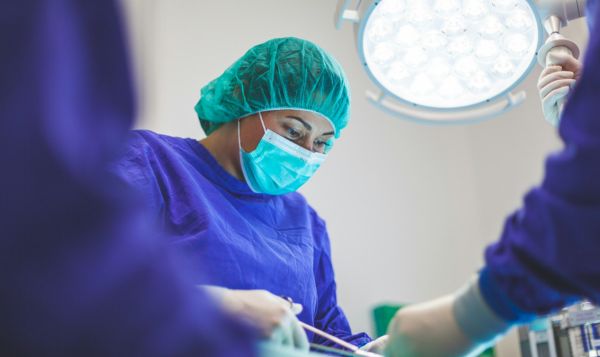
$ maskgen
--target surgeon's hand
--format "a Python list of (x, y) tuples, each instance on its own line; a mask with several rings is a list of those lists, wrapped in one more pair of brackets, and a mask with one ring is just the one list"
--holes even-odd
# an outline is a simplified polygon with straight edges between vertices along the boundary
[(454, 296), (447, 296), (436, 300), (405, 307), (398, 311), (392, 321), (388, 330), (389, 340), (386, 350), (386, 356), (395, 357), (436, 357), (463, 356), (473, 348), (473, 343), (460, 329), (453, 315)]
[(408, 306), (401, 309), (397, 312), (388, 329), (389, 340), (385, 349), (385, 355), (392, 357), (456, 357), (470, 355), (482, 351), (498, 337), (509, 329), (510, 325), (500, 318), (492, 311), (483, 297), (479, 289), (478, 277), (474, 277), (462, 288), (453, 294), (428, 302)]
[(276, 344), (294, 347), (305, 351), (309, 351), (309, 343), (306, 334), (300, 324), (295, 315), (301, 311), (301, 305), (297, 304), (292, 308), (289, 302), (265, 290), (239, 290), (227, 289), (219, 287), (204, 287), (220, 300), (224, 309), (232, 314), (248, 321), (259, 329), (265, 338)]
[(563, 52), (549, 52), (548, 59), (551, 64), (543, 70), (539, 78), (537, 85), (542, 103), (542, 107), (545, 119), (553, 125), (557, 127), (560, 117), (562, 108), (571, 89), (575, 84), (580, 75), (582, 66), (580, 61), (568, 54)]

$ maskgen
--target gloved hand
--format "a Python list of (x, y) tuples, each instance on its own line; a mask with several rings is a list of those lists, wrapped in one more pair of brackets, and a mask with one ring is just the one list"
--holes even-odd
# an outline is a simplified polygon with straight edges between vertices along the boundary
[(396, 357), (453, 357), (463, 356), (484, 349), (489, 346), (498, 335), (505, 332), (510, 326), (501, 319), (489, 308), (479, 292), (478, 282), (476, 278), (458, 292), (429, 302), (412, 305), (402, 308), (397, 312), (388, 329), (389, 340), (385, 352), (385, 356)]
[(212, 286), (201, 286), (207, 291), (221, 302), (224, 309), (232, 314), (248, 321), (259, 329), (265, 338), (276, 344), (289, 346), (306, 351), (310, 350), (307, 336), (296, 317), (296, 315), (302, 311), (302, 307), (299, 303), (291, 306), (289, 302), (265, 290), (235, 290)]
[(389, 339), (389, 335), (384, 335), (368, 343), (360, 348), (360, 350), (379, 354), (383, 354), (387, 345)]
[(579, 60), (568, 54), (563, 52), (549, 52), (548, 59), (551, 64), (543, 70), (539, 78), (537, 85), (542, 103), (542, 107), (545, 119), (553, 125), (557, 127), (560, 116), (562, 107), (570, 90), (580, 75), (582, 66)]
[(453, 315), (454, 296), (450, 295), (429, 302), (412, 305), (403, 308), (398, 311), (392, 321), (388, 330), (389, 340), (386, 350), (386, 356), (397, 357), (416, 357), (420, 356), (437, 357), (461, 356), (470, 350), (473, 344), (460, 329)]

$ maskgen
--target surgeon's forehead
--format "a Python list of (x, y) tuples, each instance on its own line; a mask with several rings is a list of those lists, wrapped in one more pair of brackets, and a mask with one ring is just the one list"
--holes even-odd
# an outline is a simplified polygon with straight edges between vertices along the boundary
[(276, 116), (281, 119), (287, 119), (294, 120), (303, 121), (309, 124), (313, 129), (322, 132), (332, 132), (334, 129), (332, 125), (329, 120), (318, 114), (310, 111), (298, 110), (280, 110), (282, 111), (277, 111)]

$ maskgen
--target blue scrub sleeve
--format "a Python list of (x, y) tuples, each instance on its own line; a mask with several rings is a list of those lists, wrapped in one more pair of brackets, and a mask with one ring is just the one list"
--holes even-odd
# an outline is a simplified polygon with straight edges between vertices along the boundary
[(19, 0), (0, 3), (0, 157), (1, 172), (0, 227), (0, 344), (3, 355), (88, 356), (236, 356), (253, 354), (252, 333), (214, 308), (213, 303), (191, 286), (185, 275), (138, 208), (133, 197), (106, 168), (125, 138), (134, 114), (134, 100), (118, 9), (113, 1), (51, 0)]
[(163, 169), (160, 164), (156, 162), (155, 155), (152, 148), (143, 136), (145, 135), (143, 131), (130, 131), (122, 152), (118, 153), (118, 159), (111, 163), (109, 169), (117, 175), (124, 182), (130, 187), (134, 188), (151, 219), (164, 227), (164, 221), (165, 202), (163, 194), (166, 185), (170, 185), (166, 176), (161, 174)]
[[(313, 213), (313, 217), (317, 222), (315, 232), (315, 237), (320, 244), (315, 248), (315, 280), (317, 285), (318, 305), (315, 321), (315, 327), (344, 340), (357, 346), (363, 346), (372, 340), (366, 333), (352, 334), (349, 323), (344, 313), (337, 302), (336, 287), (335, 277), (331, 260), (331, 251), (329, 238), (326, 229), (325, 223)], [(314, 336), (313, 342), (318, 344), (340, 348), (336, 344), (319, 336)]]
[(592, 33), (595, 31), (595, 26), (596, 20), (593, 14), (595, 14), (596, 10), (598, 6), (598, 0), (587, 0), (586, 5), (586, 18), (588, 25), (589, 32)]
[[(509, 322), (522, 322), (530, 320), (535, 316), (548, 314), (576, 301), (585, 298), (600, 305), (600, 175), (600, 117), (598, 108), (600, 101), (600, 34), (592, 31), (583, 67), (583, 73), (572, 93), (564, 110), (559, 130), (565, 148), (547, 159), (543, 183), (529, 192), (525, 197), (523, 207), (507, 219), (501, 238), (498, 242), (488, 247), (485, 254), (486, 265), (480, 275), (480, 288), (485, 299), (497, 314)], [(591, 15), (598, 19), (600, 15), (600, 7)]]

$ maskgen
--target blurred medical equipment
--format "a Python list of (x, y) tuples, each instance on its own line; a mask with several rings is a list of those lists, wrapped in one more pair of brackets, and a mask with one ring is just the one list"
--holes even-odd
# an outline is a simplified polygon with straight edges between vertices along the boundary
[[(560, 28), (572, 20), (584, 16), (585, 0), (490, 0), (429, 0), (425, 1), (385, 0), (366, 1), (356, 0), (339, 0), (336, 15), (336, 27), (340, 28), (345, 20), (353, 23), (361, 63), (378, 88), (377, 92), (367, 91), (367, 98), (380, 109), (405, 119), (431, 123), (468, 123), (498, 116), (516, 106), (527, 97), (524, 91), (512, 92), (533, 69), (537, 59), (546, 64), (549, 53), (568, 52), (576, 57), (580, 54), (577, 46), (560, 34)], [(544, 27), (549, 35), (548, 40), (543, 45), (543, 31)]]
[(338, 356), (347, 356), (351, 357), (355, 356), (360, 357), (368, 356), (375, 357), (382, 357), (381, 355), (371, 354), (372, 355), (359, 354), (342, 350), (341, 349), (329, 347), (311, 343), (311, 348), (323, 352), (323, 353), (312, 351), (310, 352), (302, 351), (285, 346), (278, 345), (267, 342), (258, 343), (258, 356), (263, 357), (315, 357)]
[(588, 302), (582, 302), (563, 310), (558, 314), (545, 319), (539, 320), (527, 326), (519, 327), (519, 338), (522, 357), (595, 357), (600, 356), (600, 308), (594, 306)]
[(372, 341), (361, 347), (360, 349), (364, 351), (381, 354), (382, 353), (384, 353), (385, 349), (386, 348), (389, 341), (389, 335), (385, 334), (387, 335), (380, 336)]

